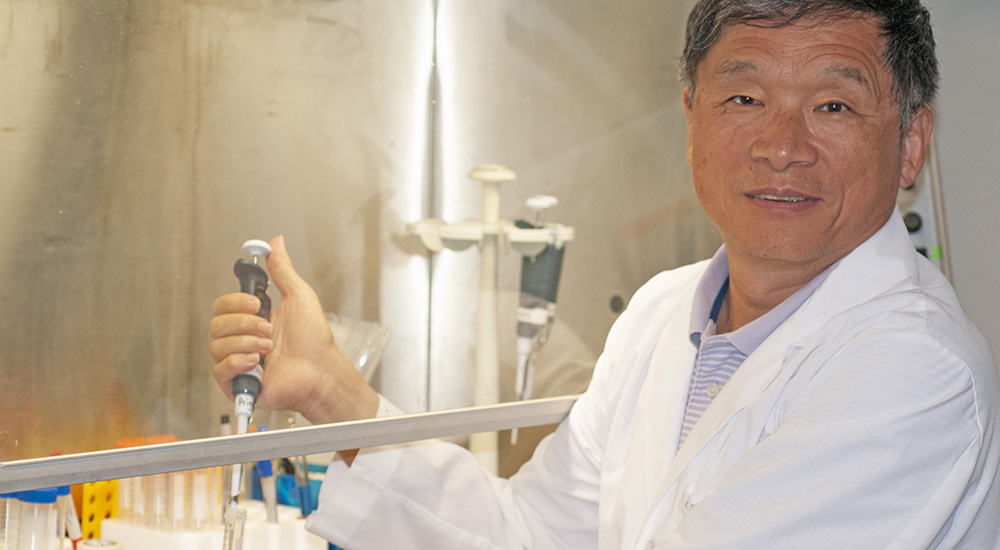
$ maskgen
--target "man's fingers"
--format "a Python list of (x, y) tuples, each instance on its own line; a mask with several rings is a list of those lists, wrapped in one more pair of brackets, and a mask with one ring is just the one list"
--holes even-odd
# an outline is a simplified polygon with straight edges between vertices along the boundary
[(221, 362), (231, 356), (239, 356), (251, 354), (267, 354), (273, 347), (273, 341), (266, 338), (259, 338), (255, 336), (241, 335), (236, 335), (223, 338), (214, 339), (210, 344), (210, 352), (213, 358), (217, 362)]
[(260, 310), (261, 304), (260, 300), (256, 297), (250, 294), (238, 292), (223, 295), (219, 297), (213, 302), (212, 309), (213, 315), (220, 315), (232, 313), (242, 313), (255, 314)]
[(240, 313), (224, 314), (213, 317), (210, 322), (209, 329), (210, 335), (215, 339), (238, 335), (246, 335), (264, 338), (270, 337), (273, 327), (271, 323), (253, 314)]

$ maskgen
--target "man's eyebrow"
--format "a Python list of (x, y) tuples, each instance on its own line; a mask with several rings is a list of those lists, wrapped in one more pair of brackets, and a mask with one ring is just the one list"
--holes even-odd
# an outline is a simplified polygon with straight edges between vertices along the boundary
[(757, 66), (753, 63), (749, 61), (735, 60), (731, 60), (723, 63), (716, 69), (715, 73), (720, 76), (737, 76), (744, 73), (757, 71)]
[(831, 75), (858, 83), (867, 90), (872, 90), (871, 84), (862, 71), (856, 68), (843, 66), (832, 66), (825, 69), (824, 72)]

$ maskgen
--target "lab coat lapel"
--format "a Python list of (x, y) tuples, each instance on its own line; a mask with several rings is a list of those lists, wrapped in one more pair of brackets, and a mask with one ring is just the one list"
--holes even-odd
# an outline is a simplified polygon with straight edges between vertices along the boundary
[(671, 473), (676, 479), (701, 450), (710, 445), (712, 440), (725, 425), (729, 423), (731, 418), (760, 396), (775, 380), (781, 371), (786, 357), (798, 347), (789, 345), (789, 338), (794, 331), (794, 326), (787, 321), (775, 331), (736, 371), (705, 411), (690, 433), (671, 468)]
[[(663, 331), (651, 356), (647, 374), (635, 406), (632, 426), (626, 447), (629, 451), (625, 464), (618, 499), (619, 503), (625, 503), (614, 508), (615, 519), (610, 524), (622, 527), (621, 536), (612, 540), (633, 541), (645, 518), (644, 512), (656, 503), (658, 485), (654, 481), (663, 479), (676, 453), (695, 353), (694, 346), (690, 344), (689, 319), (683, 315), (674, 315)], [(683, 305), (678, 311), (689, 311), (695, 290), (691, 290), (682, 300)], [(621, 548), (629, 546), (622, 543)]]
[[(795, 332), (791, 324), (785, 323), (744, 362), (703, 414), (689, 434), (664, 476), (646, 517), (647, 521), (644, 531), (662, 525), (664, 521), (671, 526), (680, 519), (679, 510), (673, 509), (679, 501), (677, 491), (684, 491), (685, 487), (678, 487), (677, 483), (687, 469), (697, 460), (698, 473), (692, 478), (700, 481), (719, 477), (709, 473), (727, 466), (729, 452), (741, 453), (757, 442), (733, 441), (729, 436), (721, 440), (716, 440), (733, 417), (761, 395), (775, 380), (782, 371), (782, 365), (789, 354), (799, 348), (789, 345), (789, 333)], [(700, 492), (706, 487), (698, 487)]]

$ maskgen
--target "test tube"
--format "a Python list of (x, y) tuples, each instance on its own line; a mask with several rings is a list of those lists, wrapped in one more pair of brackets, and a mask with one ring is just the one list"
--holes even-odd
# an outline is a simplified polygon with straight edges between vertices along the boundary
[(276, 482), (273, 471), (273, 463), (270, 459), (257, 462), (257, 470), (259, 474), (262, 495), (262, 499), (264, 503), (268, 523), (278, 523)]
[[(273, 470), (273, 463), (271, 459), (266, 459), (256, 462), (256, 469), (259, 476), (262, 498), (265, 508), (268, 523), (278, 523), (277, 502), (276, 483)], [(262, 424), (258, 429), (258, 433), (267, 431), (267, 426)]]
[(135, 478), (122, 478), (117, 481), (117, 504), (118, 508), (117, 515), (117, 519), (125, 523), (131, 523), (133, 519), (133, 496), (132, 484)]
[(18, 502), (16, 493), (7, 493), (5, 494), (0, 494), (0, 522), (0, 548), (5, 549), (14, 549), (17, 542), (17, 534), (16, 529), (19, 523), (18, 510)]
[(170, 524), (172, 530), (178, 531), (187, 529), (190, 515), (190, 500), (191, 496), (190, 483), (190, 477), (187, 471), (168, 473), (168, 478), (170, 489), (170, 506), (169, 510)]
[(18, 530), (18, 550), (47, 550), (52, 547), (56, 530), (56, 509), (57, 491), (54, 487), (49, 489), (40, 489), (18, 493), (20, 524)]
[(218, 526), (222, 524), (223, 501), (228, 502), (228, 497), (223, 499), (223, 476), (225, 475), (221, 466), (208, 468), (209, 480), (209, 490), (207, 503), (208, 505), (208, 523), (213, 526)]
[(82, 531), (82, 527), (71, 492), (66, 496), (66, 502), (67, 506), (65, 520), (65, 527), (57, 526), (57, 529), (64, 529), (68, 538), (68, 548), (73, 549), (83, 537)]
[(146, 519), (146, 507), (145, 500), (152, 496), (144, 493), (145, 477), (134, 477), (130, 479), (132, 499), (131, 497), (131, 508), (130, 519), (133, 524), (141, 525), (145, 525)]
[(205, 468), (191, 471), (191, 507), (190, 528), (197, 530), (203, 529), (208, 526), (210, 490), (210, 469)]
[(224, 518), (224, 527), (223, 550), (242, 550), (243, 542), (244, 529), (247, 517), (247, 513), (245, 509), (239, 508), (234, 504), (227, 506), (223, 514)]
[(57, 542), (54, 548), (62, 549), (65, 547), (66, 523), (68, 500), (70, 497), (70, 486), (61, 486), (57, 488), (56, 511), (56, 518), (54, 536)]
[(167, 482), (168, 478), (166, 474), (154, 474), (142, 478), (142, 491), (144, 507), (144, 520), (147, 527), (154, 529), (166, 529), (169, 524), (168, 512), (170, 499), (170, 488)]
[(311, 484), (309, 476), (308, 462), (306, 456), (304, 455), (299, 458), (299, 466), (296, 470), (295, 477), (297, 493), (301, 513), (303, 517), (308, 517), (312, 511), (311, 505), (312, 501), (311, 490)]
[(221, 515), (224, 524), (226, 520), (226, 514), (234, 500), (232, 491), (233, 473), (233, 465), (224, 465), (221, 470)]

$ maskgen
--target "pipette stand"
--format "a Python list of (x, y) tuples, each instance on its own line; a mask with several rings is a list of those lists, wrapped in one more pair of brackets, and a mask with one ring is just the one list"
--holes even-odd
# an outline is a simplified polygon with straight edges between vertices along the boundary
[[(501, 243), (505, 243), (517, 253), (527, 256), (538, 255), (548, 243), (560, 248), (575, 237), (574, 228), (556, 224), (548, 224), (536, 229), (517, 228), (512, 222), (500, 219), (500, 184), (516, 180), (516, 173), (503, 165), (489, 164), (474, 168), (469, 174), (470, 178), (482, 184), (482, 219), (448, 223), (438, 218), (421, 220), (407, 225), (407, 231), (413, 235), (433, 254), (446, 249), (460, 251), (478, 243), (481, 257), (481, 265), (478, 298), (475, 392), (474, 404), (478, 406), (499, 403), (498, 304), (498, 259)], [(494, 473), (498, 471), (497, 438), (496, 433), (472, 434), (469, 444), (471, 450), (486, 469)]]

